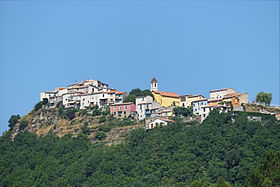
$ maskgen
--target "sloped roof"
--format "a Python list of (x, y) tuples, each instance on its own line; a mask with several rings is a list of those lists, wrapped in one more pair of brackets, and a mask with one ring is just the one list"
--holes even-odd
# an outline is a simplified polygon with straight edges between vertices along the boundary
[(223, 89), (211, 90), (210, 93), (213, 92), (217, 92), (231, 89), (233, 88), (225, 88)]
[(154, 93), (159, 94), (163, 96), (172, 97), (179, 98), (179, 95), (177, 93), (171, 92), (157, 91), (153, 91)]
[(154, 77), (151, 82), (152, 83), (157, 83), (157, 80), (154, 78), (156, 77)]
[(126, 103), (120, 103), (112, 104), (109, 106), (114, 106), (127, 105), (134, 105), (134, 103), (132, 102), (128, 102)]
[(175, 123), (175, 121), (169, 119), (163, 118), (161, 118), (159, 119), (167, 122), (171, 122)]

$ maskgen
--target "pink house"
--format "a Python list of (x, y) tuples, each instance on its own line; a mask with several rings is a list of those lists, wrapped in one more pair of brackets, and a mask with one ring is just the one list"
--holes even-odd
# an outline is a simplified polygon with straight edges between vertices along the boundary
[(110, 107), (110, 114), (114, 115), (116, 117), (130, 117), (128, 116), (133, 117), (136, 113), (136, 108), (134, 103), (132, 102), (127, 102), (129, 103), (125, 103), (111, 104)]

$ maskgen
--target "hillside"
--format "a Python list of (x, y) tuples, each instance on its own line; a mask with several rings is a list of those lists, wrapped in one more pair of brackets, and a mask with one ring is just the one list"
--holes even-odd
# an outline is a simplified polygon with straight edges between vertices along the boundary
[[(59, 108), (50, 108), (43, 106), (38, 111), (34, 109), (26, 115), (21, 118), (18, 122), (11, 130), (11, 137), (14, 138), (20, 131), (24, 130), (20, 128), (20, 124), (24, 121), (28, 123), (24, 129), (29, 132), (34, 133), (39, 136), (45, 136), (49, 134), (53, 134), (59, 137), (62, 137), (69, 133), (72, 137), (76, 137), (79, 133), (87, 135), (90, 140), (94, 143), (98, 141), (103, 143), (110, 144), (118, 143), (124, 140), (125, 138), (131, 130), (141, 127), (144, 127), (144, 122), (139, 122), (133, 121), (129, 119), (117, 119), (110, 116), (106, 110), (102, 112), (102, 111), (96, 108), (89, 108), (85, 110), (78, 110)], [(99, 140), (95, 138), (98, 132), (106, 133), (106, 138), (102, 138)]]
[(263, 113), (265, 114), (274, 113), (274, 114), (276, 113), (280, 113), (280, 108), (273, 107), (267, 106), (258, 105), (254, 104), (244, 104), (245, 110), (247, 112)]
[(85, 134), (80, 133), (75, 137), (67, 135), (60, 138), (52, 134), (47, 135), (40, 138), (26, 131), (15, 136), (13, 141), (9, 138), (9, 134), (0, 138), (0, 171), (1, 175), (0, 180), (1, 186), (116, 186), (210, 186), (260, 186), (279, 186), (280, 182), (279, 174), (280, 124), (273, 116), (268, 116), (262, 121), (247, 121), (247, 113), (239, 113), (232, 123), (231, 114), (214, 112), (201, 124), (193, 122), (189, 123), (180, 122), (166, 127), (161, 127), (146, 131), (142, 128), (131, 131), (125, 142), (111, 146), (105, 146), (96, 143), (92, 144)]

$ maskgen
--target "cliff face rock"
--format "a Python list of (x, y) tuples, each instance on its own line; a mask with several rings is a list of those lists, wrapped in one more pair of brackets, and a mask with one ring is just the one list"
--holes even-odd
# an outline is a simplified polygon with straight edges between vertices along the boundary
[[(86, 127), (88, 130), (87, 136), (91, 141), (93, 143), (100, 142), (105, 143), (109, 145), (115, 144), (124, 141), (130, 131), (137, 128), (143, 128), (144, 124), (136, 122), (136, 121), (129, 125), (123, 126), (110, 125), (115, 123), (113, 123), (108, 115), (105, 122), (99, 123), (99, 116), (93, 116), (86, 113), (86, 114), (81, 111), (75, 113), (75, 118), (70, 120), (64, 118), (59, 115), (59, 108), (54, 108), (50, 109), (46, 107), (44, 107), (37, 111), (33, 110), (26, 115), (22, 117), (19, 121), (11, 131), (11, 138), (13, 139), (17, 134), (24, 130), (20, 130), (20, 122), (25, 121), (29, 124), (23, 129), (30, 132), (35, 133), (39, 136), (44, 136), (51, 133), (61, 137), (67, 134), (69, 134), (75, 137), (80, 133), (84, 133), (82, 129)], [(101, 126), (107, 126), (111, 129), (107, 132), (103, 132), (106, 134), (106, 138), (101, 141), (95, 138), (96, 134)], [(113, 119), (119, 121), (120, 123), (120, 119)]]
[(245, 104), (244, 107), (245, 107), (245, 111), (248, 112), (253, 112), (267, 114), (273, 114), (280, 113), (280, 108), (275, 107), (265, 106), (253, 104)]

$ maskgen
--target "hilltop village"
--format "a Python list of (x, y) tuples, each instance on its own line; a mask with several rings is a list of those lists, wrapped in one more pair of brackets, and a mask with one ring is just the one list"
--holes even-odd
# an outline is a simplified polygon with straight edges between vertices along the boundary
[(243, 111), (242, 104), (248, 103), (248, 93), (237, 93), (234, 89), (230, 88), (219, 89), (210, 91), (209, 98), (199, 94), (197, 95), (184, 95), (180, 96), (176, 93), (172, 92), (158, 91), (158, 82), (154, 77), (151, 82), (151, 91), (152, 95), (141, 96), (136, 97), (135, 103), (131, 102), (124, 102), (124, 98), (129, 94), (125, 92), (110, 88), (107, 84), (97, 80), (88, 80), (69, 85), (66, 87), (59, 87), (52, 91), (47, 91), (40, 94), (40, 100), (48, 99), (49, 107), (51, 108), (56, 106), (60, 101), (65, 108), (75, 107), (81, 109), (88, 107), (98, 106), (100, 108), (104, 106), (109, 106), (111, 114), (116, 117), (131, 117), (138, 120), (145, 120), (150, 121), (146, 128), (153, 128), (157, 124), (168, 125), (166, 124), (173, 121), (167, 118), (173, 116), (173, 109), (177, 106), (192, 109), (193, 114), (199, 116), (201, 122), (206, 119), (210, 112), (214, 109), (225, 112), (230, 111)]

